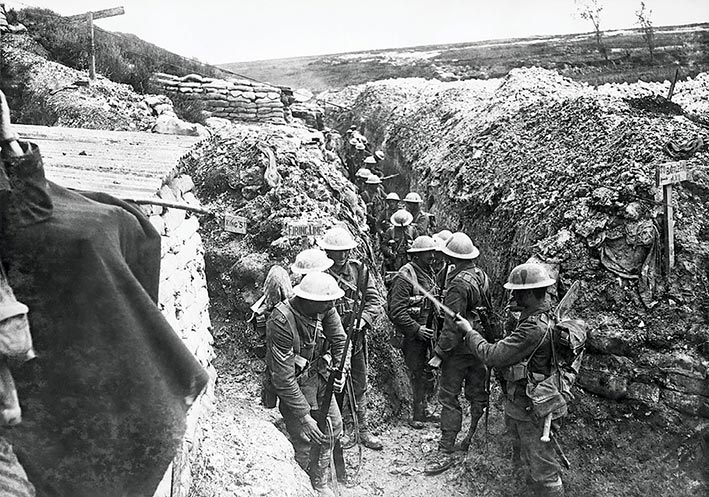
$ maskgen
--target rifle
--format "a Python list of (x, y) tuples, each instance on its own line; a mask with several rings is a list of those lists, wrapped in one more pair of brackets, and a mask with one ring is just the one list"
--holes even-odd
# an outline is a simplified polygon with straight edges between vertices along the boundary
[[(318, 428), (322, 433), (327, 433), (328, 429), (328, 424), (327, 417), (332, 402), (334, 390), (334, 383), (342, 378), (343, 372), (346, 364), (347, 354), (354, 331), (359, 328), (365, 304), (363, 287), (368, 277), (368, 269), (366, 265), (362, 264), (357, 283), (357, 289), (361, 294), (359, 300), (355, 309), (351, 315), (347, 324), (346, 335), (346, 339), (339, 365), (329, 375), (324, 394), (323, 403), (319, 408), (316, 416), (316, 420)], [(318, 463), (322, 448), (321, 444), (315, 444), (311, 446), (310, 455), (310, 468), (315, 468)]]

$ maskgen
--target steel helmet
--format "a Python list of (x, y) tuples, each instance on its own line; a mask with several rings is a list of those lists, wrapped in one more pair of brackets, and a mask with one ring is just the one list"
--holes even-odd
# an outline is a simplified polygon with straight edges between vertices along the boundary
[(376, 155), (374, 156), (380, 160), (383, 160), (385, 156), (385, 155), (381, 150), (377, 150), (374, 155)]
[(395, 192), (391, 192), (387, 194), (386, 199), (387, 200), (393, 200), (400, 201), (400, 199), (399, 195)]
[(444, 254), (457, 259), (470, 260), (477, 258), (479, 254), (479, 250), (474, 245), (471, 239), (464, 233), (460, 232), (456, 232), (448, 239), (445, 245), (441, 250)]
[(377, 185), (382, 183), (380, 177), (375, 174), (371, 174), (366, 180), (365, 183), (368, 184), (373, 185)]
[(366, 164), (376, 164), (376, 161), (374, 157), (373, 156), (369, 156), (365, 158), (363, 162)]
[(344, 292), (339, 286), (337, 282), (331, 275), (321, 272), (313, 272), (305, 275), (299, 284), (293, 290), (295, 295), (303, 299), (320, 302), (333, 301), (338, 299), (344, 296)]
[(359, 168), (356, 173), (355, 175), (358, 179), (359, 178), (365, 179), (372, 175), (372, 171), (366, 168)]
[(324, 250), (334, 250), (336, 251), (353, 249), (358, 245), (348, 230), (342, 227), (337, 226), (329, 229), (324, 235), (322, 239), (318, 241), (318, 245)]
[(433, 238), (425, 235), (417, 237), (414, 241), (412, 245), (407, 251), (409, 253), (418, 253), (431, 251), (435, 251), (437, 248), (437, 244)]
[(438, 251), (442, 250), (448, 240), (452, 236), (452, 232), (448, 230), (443, 230), (438, 233), (434, 234), (432, 238), (435, 240), (438, 246)]
[(360, 142), (357, 142), (355, 146), (356, 149), (359, 150), (365, 150), (366, 148), (364, 144)]
[(317, 248), (303, 250), (296, 257), (295, 261), (291, 266), (291, 271), (295, 274), (307, 274), (313, 272), (322, 272), (327, 270), (333, 265), (333, 261), (327, 257), (327, 255), (324, 251)]
[(507, 283), (504, 284), (504, 288), (511, 290), (517, 290), (541, 288), (551, 286), (557, 282), (550, 277), (546, 269), (542, 264), (534, 263), (526, 263), (516, 266), (510, 273)]
[(400, 209), (393, 214), (390, 219), (391, 223), (395, 226), (400, 226), (402, 227), (410, 225), (413, 220), (411, 213), (404, 209)]
[(423, 201), (421, 197), (418, 193), (414, 192), (410, 192), (404, 197), (404, 202), (418, 203), (422, 203)]

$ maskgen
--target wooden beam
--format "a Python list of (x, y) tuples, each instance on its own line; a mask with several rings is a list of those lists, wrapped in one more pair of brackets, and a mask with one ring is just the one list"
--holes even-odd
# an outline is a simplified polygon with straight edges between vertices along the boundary
[(95, 61), (96, 57), (95, 48), (95, 41), (93, 19), (93, 13), (89, 11), (86, 15), (86, 19), (88, 24), (90, 36), (90, 53), (89, 72), (89, 76), (90, 80), (95, 80), (96, 76), (95, 69)]
[[(125, 14), (124, 7), (120, 6), (120, 7), (111, 8), (98, 11), (89, 12), (91, 13), (94, 20), (121, 15)], [(69, 20), (74, 21), (81, 21), (85, 20), (88, 13), (65, 17)]]

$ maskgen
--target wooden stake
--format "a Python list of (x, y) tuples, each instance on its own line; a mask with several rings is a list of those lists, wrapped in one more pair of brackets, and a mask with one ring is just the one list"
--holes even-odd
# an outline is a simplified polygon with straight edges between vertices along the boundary
[(674, 91), (677, 79), (678, 79), (679, 72), (679, 68), (676, 68), (674, 76), (668, 93), (667, 100), (671, 101)]
[(89, 72), (89, 76), (91, 80), (96, 80), (95, 67), (95, 41), (94, 36), (93, 13), (89, 11), (86, 15), (86, 19), (89, 27), (90, 39), (90, 53)]
[(674, 234), (673, 205), (672, 206), (673, 194), (673, 184), (668, 184), (663, 187), (664, 219), (664, 230), (665, 242), (664, 261), (667, 275), (669, 276), (672, 272), (673, 267), (675, 263)]

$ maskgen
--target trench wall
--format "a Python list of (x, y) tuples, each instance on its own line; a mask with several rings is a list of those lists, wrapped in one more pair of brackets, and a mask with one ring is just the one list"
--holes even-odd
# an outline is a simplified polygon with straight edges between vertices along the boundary
[[(204, 393), (196, 400), (187, 413), (186, 430), (182, 446), (162, 481), (154, 497), (187, 497), (192, 483), (191, 467), (197, 455), (205, 418), (211, 415), (215, 396), (214, 387), (216, 372), (212, 364), (214, 356), (209, 309), (209, 299), (204, 267), (204, 250), (201, 236), (198, 231), (200, 223), (196, 215), (185, 210), (151, 205), (142, 207), (161, 236), (161, 257), (159, 307), (168, 321), (200, 363), (209, 372), (211, 379)], [(194, 184), (189, 175), (180, 175), (167, 182), (156, 195), (162, 200), (197, 206), (201, 205), (193, 193)]]

